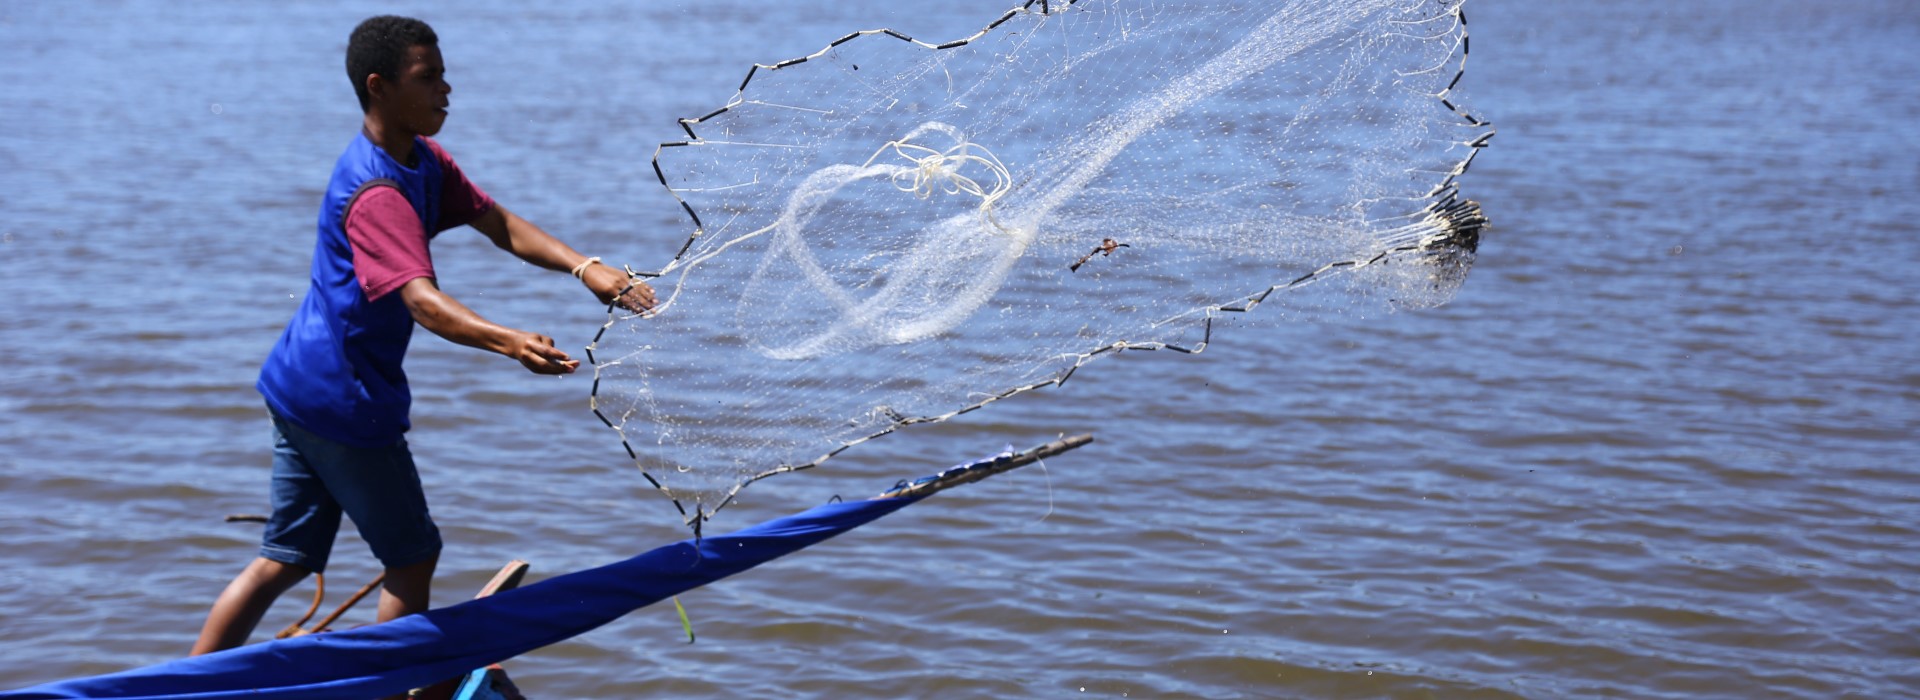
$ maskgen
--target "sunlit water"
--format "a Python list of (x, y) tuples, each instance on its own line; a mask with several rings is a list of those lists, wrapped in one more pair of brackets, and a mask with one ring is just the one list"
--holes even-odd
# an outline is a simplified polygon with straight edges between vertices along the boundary
[[(1909, 74), (1920, 61), (1920, 10), (1901, 2), (1592, 3), (1473, 0), (1469, 103), (1501, 129), (1465, 183), (1496, 223), (1474, 274), (1453, 305), (1426, 312), (1308, 324), (1239, 318), (1204, 355), (1130, 354), (1092, 365), (1067, 385), (861, 447), (816, 472), (760, 483), (714, 527), (728, 529), (1061, 432), (1095, 432), (1096, 445), (920, 505), (859, 532), (683, 598), (700, 639), (688, 646), (671, 609), (652, 609), (510, 664), (535, 697), (1913, 697), (1920, 682), (1915, 434), (1920, 422), (1913, 272), (1920, 263), (1920, 97)], [(153, 663), (184, 653), (214, 594), (252, 553), (258, 526), (221, 523), (222, 514), (264, 510), (268, 428), (251, 379), (304, 287), (316, 204), (329, 167), (359, 119), (339, 64), (347, 30), (385, 4), (0, 3), (0, 489), (0, 688)], [(440, 32), (456, 92), (443, 142), (492, 195), (592, 254), (649, 268), (671, 257), (687, 226), (648, 168), (654, 144), (728, 97), (749, 62), (802, 54), (851, 29), (890, 25), (916, 35), (962, 34), (1001, 9), (994, 3), (813, 2), (536, 8), (475, 2), (420, 11)], [(436, 600), (454, 603), (514, 556), (546, 575), (602, 564), (686, 534), (585, 408), (585, 378), (549, 379), (420, 333), (409, 363), (417, 397), (413, 443), (448, 546)], [(602, 314), (572, 279), (527, 268), (468, 233), (451, 233), (434, 246), (443, 286), (491, 318), (584, 346)], [(331, 573), (337, 596), (374, 573), (363, 545), (345, 535)], [(304, 588), (270, 614), (264, 634), (299, 616)]]

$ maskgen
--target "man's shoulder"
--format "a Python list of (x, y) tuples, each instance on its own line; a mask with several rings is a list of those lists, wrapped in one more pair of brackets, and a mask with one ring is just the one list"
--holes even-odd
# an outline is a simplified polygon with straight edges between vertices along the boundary
[(423, 142), (427, 149), (443, 167), (454, 165), (454, 160), (446, 150), (436, 140), (421, 135), (420, 140)]
[(344, 145), (334, 164), (330, 177), (335, 187), (346, 181), (356, 181), (382, 176), (384, 170), (381, 152), (366, 136), (364, 131), (356, 133), (354, 138)]
[(364, 159), (373, 145), (364, 129), (355, 132), (354, 136), (343, 145), (336, 161), (336, 168), (352, 162)]

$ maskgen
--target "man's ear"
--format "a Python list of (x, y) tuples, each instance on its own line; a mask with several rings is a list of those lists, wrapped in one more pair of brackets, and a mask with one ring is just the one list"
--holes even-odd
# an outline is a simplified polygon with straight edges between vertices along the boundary
[(384, 101), (385, 97), (385, 91), (391, 86), (381, 75), (376, 72), (367, 74), (365, 81), (370, 105), (375, 102)]

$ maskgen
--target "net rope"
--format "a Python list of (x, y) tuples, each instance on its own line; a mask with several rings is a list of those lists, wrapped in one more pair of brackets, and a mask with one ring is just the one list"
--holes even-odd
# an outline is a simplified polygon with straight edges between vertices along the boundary
[(817, 466), (845, 450), (909, 426), (944, 421), (1027, 391), (1063, 384), (1090, 361), (1122, 350), (1204, 351), (1219, 317), (1281, 302), (1276, 320), (1373, 313), (1443, 304), (1465, 279), (1487, 220), (1458, 185), (1494, 129), (1463, 107), (1460, 92), (1469, 46), (1463, 0), (1326, 0), (1179, 2), (1148, 0), (1034, 1), (1012, 8), (969, 37), (934, 44), (887, 28), (849, 33), (813, 54), (751, 67), (731, 99), (711, 113), (679, 121), (688, 138), (659, 145), (653, 172), (680, 203), (694, 230), (667, 265), (641, 275), (660, 291), (661, 304), (640, 315), (614, 306), (587, 352), (595, 371), (591, 409), (620, 438), (627, 455), (695, 528), (756, 480)]

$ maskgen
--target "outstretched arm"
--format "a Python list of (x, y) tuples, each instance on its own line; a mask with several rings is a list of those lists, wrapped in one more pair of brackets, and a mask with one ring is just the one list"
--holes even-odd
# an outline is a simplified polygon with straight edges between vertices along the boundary
[(554, 271), (570, 271), (584, 267), (577, 275), (602, 303), (612, 303), (618, 296), (622, 306), (634, 311), (641, 311), (652, 308), (656, 302), (650, 286), (630, 279), (625, 273), (610, 266), (594, 262), (555, 237), (496, 203), (492, 208), (471, 222), (472, 226), (484, 234), (498, 247), (529, 263)]
[(407, 283), (398, 291), (415, 321), (434, 333), (453, 342), (498, 353), (514, 359), (536, 374), (557, 375), (573, 373), (580, 364), (555, 347), (552, 338), (540, 334), (508, 328), (488, 321), (439, 289), (433, 277), (418, 277)]

